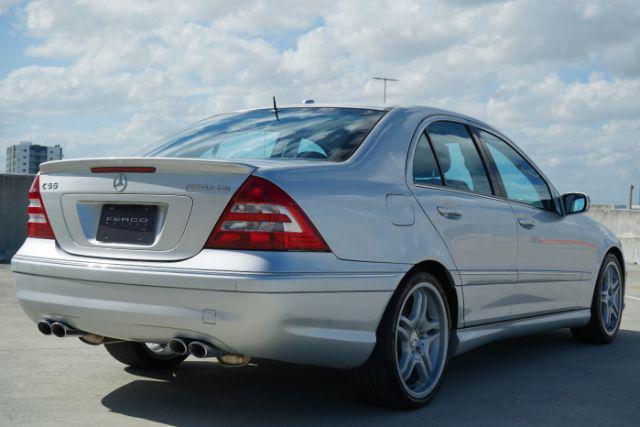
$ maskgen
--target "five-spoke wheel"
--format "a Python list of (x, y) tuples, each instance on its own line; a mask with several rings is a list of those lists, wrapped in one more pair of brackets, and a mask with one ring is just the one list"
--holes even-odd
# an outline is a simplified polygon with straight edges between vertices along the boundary
[(433, 284), (424, 282), (414, 287), (405, 300), (398, 319), (396, 329), (396, 360), (398, 371), (404, 385), (409, 393), (418, 398), (427, 395), (432, 389), (442, 370), (447, 350), (448, 339), (442, 339), (442, 336), (448, 337), (448, 329), (445, 304), (439, 292)]
[(620, 326), (624, 304), (624, 277), (620, 263), (617, 257), (610, 253), (605, 258), (602, 264), (597, 280), (592, 301), (591, 314), (591, 318), (586, 326), (578, 328), (572, 328), (572, 332), (575, 338), (581, 341), (597, 343), (610, 343), (616, 336)]
[(416, 272), (407, 277), (389, 303), (378, 328), (376, 345), (370, 357), (364, 365), (355, 371), (356, 383), (362, 395), (368, 400), (374, 403), (399, 408), (415, 408), (425, 405), (435, 396), (442, 382), (448, 361), (449, 338), (451, 327), (450, 312), (443, 286), (437, 278), (426, 272)]
[(620, 272), (618, 267), (615, 262), (610, 262), (606, 267), (604, 271), (603, 280), (601, 291), (601, 311), (603, 327), (608, 334), (614, 333), (617, 329), (621, 320), (622, 304), (622, 282)]

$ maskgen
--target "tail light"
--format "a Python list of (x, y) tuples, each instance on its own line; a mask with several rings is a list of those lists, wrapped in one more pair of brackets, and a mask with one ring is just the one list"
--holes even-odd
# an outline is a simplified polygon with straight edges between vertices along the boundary
[(226, 207), (206, 243), (204, 248), (254, 250), (293, 251), (317, 251), (330, 252), (329, 247), (303, 211), (291, 197), (276, 185), (265, 179), (251, 175), (234, 195)]
[(28, 221), (28, 237), (54, 239), (55, 237), (45, 210), (40, 192), (39, 175), (37, 175), (34, 180), (31, 186), (28, 194), (29, 204), (27, 210), (29, 218)]

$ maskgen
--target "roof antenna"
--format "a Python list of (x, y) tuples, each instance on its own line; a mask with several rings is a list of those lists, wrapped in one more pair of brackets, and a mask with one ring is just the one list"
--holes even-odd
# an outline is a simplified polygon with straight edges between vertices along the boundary
[(383, 104), (386, 104), (387, 92), (387, 82), (396, 82), (400, 80), (392, 78), (386, 77), (372, 77), (373, 80), (379, 80), (384, 82), (383, 97)]
[(278, 111), (277, 107), (276, 100), (275, 96), (273, 96), (273, 109), (275, 114), (276, 120), (280, 121), (279, 120)]

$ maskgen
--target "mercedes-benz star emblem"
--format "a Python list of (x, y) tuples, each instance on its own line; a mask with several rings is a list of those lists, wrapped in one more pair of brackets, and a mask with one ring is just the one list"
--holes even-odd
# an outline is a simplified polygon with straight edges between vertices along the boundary
[(128, 181), (126, 175), (121, 173), (114, 178), (113, 184), (114, 188), (117, 192), (121, 192), (125, 190), (127, 186)]

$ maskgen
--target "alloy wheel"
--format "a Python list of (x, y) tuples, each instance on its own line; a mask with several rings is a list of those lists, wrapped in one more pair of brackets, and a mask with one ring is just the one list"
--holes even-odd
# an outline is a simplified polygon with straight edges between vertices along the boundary
[(603, 274), (600, 303), (601, 307), (601, 314), (602, 324), (607, 334), (612, 335), (617, 329), (621, 320), (622, 306), (622, 284), (620, 272), (617, 266), (614, 262), (610, 262), (605, 269)]
[(404, 300), (396, 326), (396, 367), (402, 383), (407, 392), (414, 398), (421, 398), (429, 394), (437, 384), (444, 369), (448, 347), (449, 330), (445, 303), (440, 293), (432, 283), (421, 283), (414, 287)]

